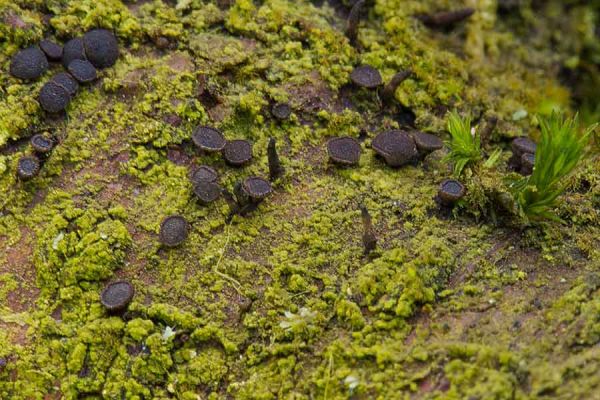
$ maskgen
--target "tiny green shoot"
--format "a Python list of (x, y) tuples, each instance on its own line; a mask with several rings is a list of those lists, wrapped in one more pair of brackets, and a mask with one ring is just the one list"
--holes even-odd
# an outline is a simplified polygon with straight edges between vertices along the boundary
[(578, 116), (571, 118), (565, 118), (561, 113), (553, 112), (548, 118), (539, 116), (541, 139), (537, 147), (533, 172), (530, 176), (519, 179), (512, 183), (511, 188), (521, 215), (527, 220), (533, 220), (546, 218), (557, 221), (562, 221), (553, 211), (557, 204), (558, 197), (564, 193), (568, 182), (568, 178), (585, 155), (585, 149), (590, 136), (597, 125), (592, 125), (580, 133), (580, 126)]
[[(471, 127), (472, 122), (470, 117), (461, 118), (456, 112), (450, 112), (447, 127), (452, 139), (445, 144), (451, 149), (445, 160), (453, 163), (454, 167), (454, 176), (459, 177), (466, 166), (475, 164), (483, 159), (480, 134), (475, 127)], [(482, 165), (485, 168), (492, 168), (499, 160), (502, 153), (502, 149), (496, 149)]]

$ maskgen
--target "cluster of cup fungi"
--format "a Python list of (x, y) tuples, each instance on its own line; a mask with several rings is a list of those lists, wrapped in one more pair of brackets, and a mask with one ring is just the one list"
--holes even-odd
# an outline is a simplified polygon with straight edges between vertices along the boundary
[[(69, 40), (63, 47), (49, 40), (43, 40), (38, 45), (18, 52), (11, 60), (10, 72), (13, 76), (25, 80), (38, 79), (49, 68), (49, 62), (61, 62), (68, 72), (56, 73), (42, 88), (39, 95), (39, 103), (46, 112), (54, 114), (64, 110), (81, 85), (94, 81), (97, 77), (96, 68), (106, 68), (115, 64), (119, 54), (117, 40), (111, 32), (103, 29), (93, 29), (82, 37)], [(271, 183), (283, 175), (284, 170), (276, 150), (276, 141), (271, 137), (267, 149), (269, 179), (251, 175), (235, 185), (232, 193), (218, 185), (219, 175), (215, 169), (207, 165), (201, 165), (193, 171), (190, 178), (196, 198), (204, 205), (211, 203), (223, 196), (230, 208), (229, 220), (235, 215), (243, 215), (254, 210), (273, 190)], [(371, 141), (371, 149), (389, 166), (395, 168), (416, 163), (430, 153), (443, 147), (443, 143), (437, 136), (415, 130), (409, 131), (397, 129), (380, 133)], [(244, 139), (227, 140), (217, 128), (209, 126), (197, 126), (190, 137), (195, 146), (205, 153), (220, 153), (227, 164), (234, 167), (242, 167), (252, 161), (252, 143)], [(360, 65), (351, 72), (350, 79), (354, 85), (368, 89), (377, 89), (384, 104), (393, 103), (395, 89), (412, 74), (410, 70), (399, 71), (385, 86), (378, 70), (369, 65)], [(337, 137), (329, 140), (326, 145), (330, 161), (341, 166), (353, 166), (358, 165), (362, 151), (360, 142), (352, 137)], [(35, 176), (39, 170), (41, 162), (52, 149), (55, 141), (39, 133), (31, 138), (31, 145), (36, 155), (24, 156), (18, 162), (18, 176), (24, 180)], [(134, 296), (134, 289), (130, 282), (120, 280), (108, 284), (101, 293), (101, 302), (110, 314), (118, 314), (124, 311)], [(191, 226), (182, 215), (170, 215), (161, 222), (159, 233), (159, 242), (166, 247), (176, 247), (186, 240)], [(536, 144), (525, 138), (517, 138), (512, 145), (513, 155), (511, 166), (524, 174), (531, 173)], [(469, 17), (475, 10), (469, 9), (415, 16), (430, 28), (447, 28)], [(437, 198), (442, 206), (451, 207), (466, 194), (465, 185), (453, 179), (445, 179), (440, 186)], [(366, 255), (376, 248), (377, 241), (370, 214), (362, 204), (360, 208), (363, 227), (362, 241)], [(350, 11), (345, 33), (351, 44), (356, 46), (360, 17), (367, 0), (358, 0)], [(291, 114), (292, 110), (288, 103), (277, 103), (271, 109), (272, 116), (279, 120), (286, 120)]]
[[(51, 114), (63, 112), (79, 89), (79, 85), (83, 85), (93, 82), (97, 77), (97, 69), (107, 68), (114, 65), (119, 55), (119, 50), (117, 40), (113, 33), (104, 29), (95, 29), (86, 33), (81, 37), (71, 39), (63, 46), (49, 39), (44, 39), (36, 46), (32, 46), (18, 52), (12, 57), (9, 70), (11, 75), (22, 80), (33, 81), (41, 77), (48, 69), (51, 63), (61, 63), (66, 70), (55, 74), (40, 90), (38, 100), (42, 109)], [(37, 175), (48, 154), (54, 146), (54, 139), (45, 134), (36, 134), (31, 138), (30, 143), (34, 154), (22, 156), (18, 161), (17, 174), (22, 180), (28, 180)]]

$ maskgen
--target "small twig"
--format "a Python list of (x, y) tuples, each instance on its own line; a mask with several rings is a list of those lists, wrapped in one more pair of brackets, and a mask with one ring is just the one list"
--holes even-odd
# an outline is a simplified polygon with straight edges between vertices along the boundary
[(226, 240), (222, 250), (219, 258), (217, 262), (213, 268), (213, 272), (222, 278), (231, 282), (235, 290), (242, 296), (244, 296), (240, 289), (241, 285), (239, 281), (228, 275), (218, 270), (220, 264), (223, 259), (225, 253), (231, 236), (230, 230), (231, 222), (226, 225), (225, 231), (226, 229)]
[(418, 14), (414, 16), (430, 28), (447, 28), (468, 18), (476, 11), (472, 8), (465, 8), (460, 10), (448, 11), (444, 11), (432, 14)]

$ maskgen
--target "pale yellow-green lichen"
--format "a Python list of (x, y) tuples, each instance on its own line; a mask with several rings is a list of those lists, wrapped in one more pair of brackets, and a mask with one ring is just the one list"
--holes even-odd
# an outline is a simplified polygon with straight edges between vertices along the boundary
[[(42, 0), (0, 4), (0, 67), (7, 72), (12, 54), (48, 35), (62, 42), (95, 26), (113, 30), (119, 38), (121, 55), (116, 65), (100, 72), (100, 83), (81, 89), (67, 109), (68, 119), (48, 119), (35, 100), (41, 85), (62, 67), (56, 65), (37, 82), (27, 84), (0, 73), (0, 357), (8, 360), (0, 375), (0, 397), (21, 399), (64, 398), (198, 399), (355, 398), (589, 398), (598, 387), (598, 247), (598, 157), (590, 157), (577, 172), (557, 212), (568, 225), (546, 224), (521, 230), (500, 208), (509, 153), (506, 138), (528, 134), (536, 138), (535, 113), (566, 105), (588, 90), (571, 91), (558, 80), (556, 64), (573, 71), (588, 68), (597, 56), (597, 11), (588, 5), (550, 1), (536, 9), (527, 4), (505, 17), (494, 13), (498, 1), (375, 0), (360, 25), (357, 49), (345, 40), (343, 14), (326, 4), (320, 8), (307, 1), (234, 1), (231, 7), (196, 0), (147, 2)], [(395, 98), (415, 113), (417, 127), (444, 137), (446, 108), (479, 118), (497, 117), (500, 122), (484, 144), (485, 151), (505, 149), (496, 169), (473, 168), (465, 174), (468, 195), (451, 216), (440, 214), (434, 199), (439, 182), (449, 174), (437, 154), (417, 166), (391, 169), (373, 155), (369, 145), (376, 132), (401, 126), (399, 115), (381, 112), (377, 93), (348, 87), (350, 71), (360, 62), (374, 65), (386, 81), (400, 69), (414, 72), (396, 91)], [(223, 200), (203, 208), (194, 200), (188, 176), (195, 165), (208, 164), (219, 170), (221, 185), (231, 191), (236, 182), (249, 175), (267, 176), (266, 148), (269, 136), (275, 138), (287, 174), (277, 183), (275, 193), (252, 214), (226, 221), (229, 210)], [(188, 139), (197, 124), (216, 124), (229, 139), (244, 138), (253, 142), (254, 162), (241, 170), (227, 167), (219, 157), (198, 153)], [(52, 131), (60, 142), (34, 180), (24, 183), (15, 177), (17, 158), (32, 151), (25, 142), (36, 126)], [(365, 135), (359, 166), (348, 169), (329, 166), (323, 146), (328, 137)], [(125, 317), (108, 316), (98, 300), (104, 283), (114, 279), (129, 279), (137, 291)], [(474, 5), (477, 14), (450, 32), (430, 31), (413, 14)], [(162, 218), (179, 213), (191, 222), (191, 233), (181, 248), (160, 248), (156, 235)], [(361, 244), (360, 203), (371, 211), (379, 247), (366, 257)], [(294, 112), (288, 121), (274, 121), (268, 111), (273, 101), (289, 101)], [(598, 101), (588, 93), (578, 101)]]

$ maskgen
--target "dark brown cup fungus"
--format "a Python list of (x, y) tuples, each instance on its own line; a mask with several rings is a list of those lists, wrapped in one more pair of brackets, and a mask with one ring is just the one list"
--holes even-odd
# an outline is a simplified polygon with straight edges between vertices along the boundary
[(521, 155), (520, 166), (521, 164), (520, 173), (523, 175), (530, 175), (532, 174), (535, 162), (535, 155), (531, 153), (525, 153)]
[(165, 218), (161, 223), (159, 235), (159, 239), (162, 244), (169, 247), (173, 247), (177, 246), (187, 239), (189, 228), (189, 223), (181, 216), (177, 215), (173, 215)]
[(361, 205), (360, 207), (363, 226), (363, 233), (362, 240), (365, 254), (368, 254), (376, 248), (377, 240), (372, 223), (372, 220), (370, 214), (365, 206)]
[(415, 161), (418, 157), (418, 153), (414, 139), (406, 132), (398, 130), (391, 130), (378, 134), (373, 140), (371, 145), (373, 149), (379, 156), (383, 157), (386, 163), (392, 167), (399, 167)]
[(192, 174), (190, 180), (195, 185), (201, 182), (211, 182), (215, 183), (218, 179), (218, 175), (217, 171), (213, 168), (209, 166), (205, 165), (200, 165)]
[(347, 20), (347, 24), (345, 32), (346, 37), (347, 37), (352, 45), (355, 45), (358, 35), (358, 31), (360, 20), (361, 13), (366, 1), (364, 0), (358, 0), (352, 7)]
[(280, 120), (284, 120), (288, 119), (292, 112), (292, 110), (288, 103), (275, 103), (271, 109), (271, 113), (276, 119)]
[(510, 168), (517, 171), (521, 171), (522, 167), (522, 156), (525, 154), (535, 154), (537, 145), (533, 141), (526, 137), (518, 137), (513, 140), (511, 144), (511, 149), (513, 154), (508, 163)]
[(20, 179), (24, 180), (28, 180), (36, 176), (40, 169), (40, 162), (38, 158), (32, 155), (26, 155), (28, 156), (23, 156), (18, 160), (17, 169), (17, 174)]
[(451, 27), (456, 24), (465, 20), (474, 14), (475, 10), (472, 8), (466, 8), (458, 10), (437, 12), (433, 14), (420, 14), (416, 15), (416, 18), (423, 22), (427, 27), (437, 29), (442, 29)]
[(206, 126), (197, 126), (192, 133), (192, 140), (196, 147), (204, 151), (209, 152), (217, 152), (223, 150), (223, 149), (227, 143), (222, 133), (217, 129), (212, 127)]
[(246, 140), (233, 140), (228, 142), (222, 150), (222, 154), (225, 160), (229, 165), (236, 166), (242, 166), (250, 162), (252, 158), (252, 147), (251, 143)]
[(133, 298), (134, 294), (134, 288), (128, 281), (117, 281), (109, 284), (105, 287), (101, 293), (101, 304), (111, 313), (117, 313), (125, 310)]
[(215, 201), (220, 197), (221, 193), (221, 188), (217, 183), (208, 181), (200, 181), (194, 185), (194, 193), (200, 202), (205, 205)]
[(380, 86), (383, 82), (381, 75), (378, 70), (373, 67), (369, 65), (362, 65), (357, 67), (351, 72), (350, 77), (351, 81), (357, 86), (371, 89)]
[(384, 87), (381, 93), (381, 96), (384, 102), (389, 103), (394, 99), (396, 90), (402, 82), (406, 80), (412, 73), (411, 69), (398, 72), (392, 78)]
[(230, 207), (230, 213), (227, 219), (228, 221), (235, 215), (245, 215), (255, 210), (263, 200), (266, 197), (272, 192), (272, 188), (270, 182), (265, 179), (258, 177), (250, 177), (241, 182), (237, 182), (234, 187), (235, 201), (232, 203), (233, 197), (227, 192), (223, 192)]
[(84, 84), (89, 83), (97, 79), (97, 72), (95, 68), (89, 61), (76, 59), (71, 62), (68, 67), (69, 73), (80, 83)]
[(430, 153), (443, 147), (443, 141), (434, 135), (418, 131), (411, 132), (411, 133), (420, 156), (423, 157)]
[(284, 169), (280, 161), (276, 148), (276, 142), (274, 138), (270, 138), (268, 144), (267, 151), (269, 170), (269, 175), (271, 182), (283, 175)]
[(445, 179), (440, 185), (438, 193), (438, 196), (441, 203), (446, 206), (451, 206), (454, 204), (464, 196), (466, 192), (465, 186), (460, 182), (456, 180), (452, 179)]
[(41, 49), (45, 54), (48, 60), (53, 61), (59, 61), (62, 57), (63, 51), (63, 47), (53, 41), (47, 39), (43, 39), (45, 40), (40, 41), (39, 45)]
[(249, 177), (244, 180), (241, 186), (243, 192), (250, 202), (254, 202), (254, 203), (262, 201), (265, 198), (272, 192), (272, 187), (269, 181), (260, 177), (253, 176), (255, 177)]
[(39, 96), (39, 101), (40, 105), (46, 112), (53, 113), (57, 113), (64, 110), (70, 102), (71, 97), (65, 88), (51, 81), (45, 84), (40, 91)]
[(533, 141), (528, 138), (524, 137), (518, 137), (513, 140), (511, 144), (511, 148), (514, 155), (519, 158), (525, 153), (535, 154), (537, 146)]
[(63, 48), (62, 63), (65, 68), (68, 68), (71, 62), (75, 60), (86, 60), (87, 58), (85, 52), (82, 38), (74, 38), (65, 43)]
[(357, 165), (359, 162), (362, 149), (358, 140), (350, 137), (339, 137), (331, 139), (327, 142), (327, 148), (329, 157), (332, 162), (342, 165)]
[(46, 154), (50, 152), (54, 146), (54, 142), (49, 138), (41, 134), (36, 134), (30, 139), (30, 143), (35, 152), (39, 154)]
[(69, 94), (72, 98), (75, 95), (79, 87), (78, 83), (69, 73), (65, 72), (61, 72), (51, 77), (51, 82), (52, 82), (64, 88)]
[(114, 65), (119, 55), (119, 51), (117, 39), (113, 33), (105, 29), (95, 29), (86, 33), (83, 37), (83, 44), (87, 58), (96, 68), (106, 68)]
[(10, 70), (10, 74), (19, 79), (31, 80), (39, 78), (48, 68), (49, 64), (45, 54), (36, 46), (33, 46), (16, 53), (11, 59), (9, 70)]

